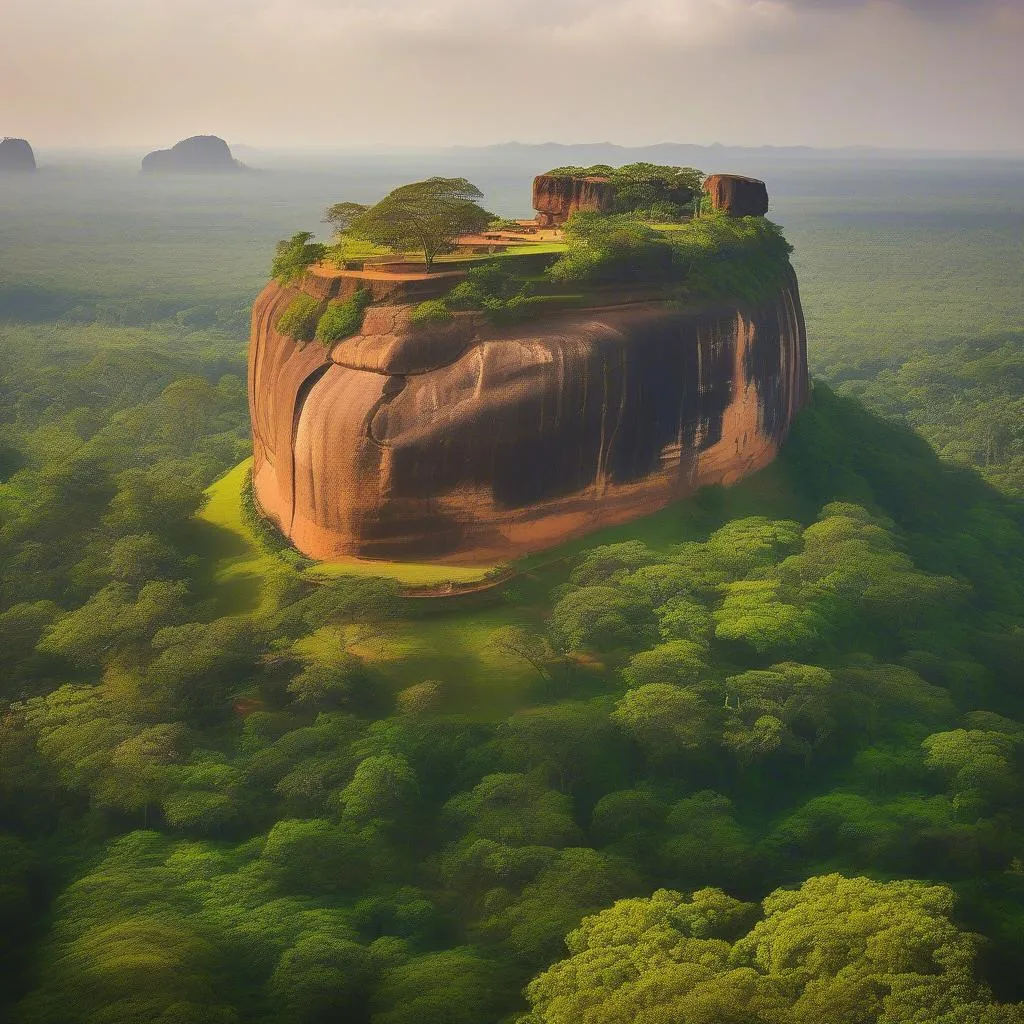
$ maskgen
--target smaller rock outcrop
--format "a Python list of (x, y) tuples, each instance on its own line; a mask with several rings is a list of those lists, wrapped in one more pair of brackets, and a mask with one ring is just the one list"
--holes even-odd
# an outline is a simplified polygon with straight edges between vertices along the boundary
[(614, 208), (614, 189), (609, 179), (601, 176), (574, 177), (559, 175), (543, 174), (535, 177), (533, 184), (533, 206), (539, 215), (537, 219), (540, 226), (560, 226), (576, 211), (591, 211), (609, 214)]
[(37, 168), (32, 148), (26, 139), (5, 137), (0, 142), (0, 172), (35, 172)]
[(713, 207), (735, 217), (754, 216), (763, 216), (768, 213), (769, 199), (765, 182), (758, 179), (728, 174), (716, 174), (707, 178), (704, 184), (704, 190), (710, 196)]
[(151, 152), (143, 159), (141, 169), (145, 173), (214, 173), (235, 172), (241, 170), (243, 165), (233, 157), (225, 140), (215, 136), (196, 136), (180, 141), (170, 149)]

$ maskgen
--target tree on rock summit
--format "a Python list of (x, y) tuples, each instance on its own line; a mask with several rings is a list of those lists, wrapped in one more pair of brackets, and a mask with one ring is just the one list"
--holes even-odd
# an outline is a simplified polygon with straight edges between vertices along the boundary
[(477, 201), (484, 195), (477, 187), (464, 178), (434, 177), (398, 187), (373, 206), (358, 213), (355, 204), (336, 204), (328, 210), (328, 218), (335, 210), (343, 214), (331, 220), (352, 236), (398, 251), (422, 251), (428, 273), (439, 254), (449, 251), (455, 239), (461, 235), (483, 230), (493, 218), (492, 214), (482, 208)]

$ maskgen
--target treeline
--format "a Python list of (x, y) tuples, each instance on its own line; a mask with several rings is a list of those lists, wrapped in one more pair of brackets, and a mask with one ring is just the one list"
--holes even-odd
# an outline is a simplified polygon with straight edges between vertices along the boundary
[(824, 356), (823, 369), (843, 393), (854, 395), (884, 415), (904, 418), (946, 459), (973, 467), (1003, 492), (1019, 497), (1024, 496), (1024, 331), (996, 333), (985, 337), (918, 344), (870, 357), (857, 350), (846, 352), (831, 350)]
[(144, 327), (164, 323), (172, 327), (193, 330), (214, 329), (244, 335), (248, 327), (250, 296), (240, 295), (229, 301), (221, 299), (196, 302), (196, 295), (115, 295), (41, 285), (13, 285), (0, 283), (0, 322), (35, 324), (59, 322), (71, 325), (97, 324), (110, 327)]
[[(49, 416), (50, 399), (15, 422), (23, 465), (3, 483), (3, 627), (11, 664), (2, 750), (5, 961), (10, 1014), (18, 1021), (347, 1021), (479, 1023), (525, 1010), (521, 987), (565, 954), (564, 935), (623, 896), (643, 902), (659, 886), (686, 893), (716, 921), (691, 938), (748, 945), (775, 920), (787, 897), (766, 905), (763, 926), (746, 902), (830, 872), (932, 879), (960, 897), (813, 882), (804, 898), (825, 907), (827, 885), (941, 931), (959, 966), (928, 982), (929, 997), (976, 1012), (991, 999), (1018, 1000), (1024, 889), (1019, 665), (1024, 663), (1024, 549), (1018, 512), (969, 474), (942, 466), (919, 438), (819, 389), (777, 465), (731, 492), (710, 491), (680, 510), (676, 540), (595, 544), (551, 576), (540, 620), (496, 628), (487, 643), (529, 666), (535, 680), (529, 702), (502, 721), (453, 713), (446, 698), (454, 679), (425, 679), (395, 694), (377, 667), (344, 643), (327, 659), (310, 658), (300, 641), (332, 625), (338, 636), (419, 627), (386, 581), (345, 579), (315, 589), (282, 572), (256, 610), (233, 609), (191, 518), (201, 487), (244, 447), (244, 407), (237, 378), (194, 378), (165, 386), (135, 384), (71, 444), (71, 423), (91, 422), (73, 394)], [(786, 1020), (805, 990), (765, 974), (763, 1021)], [(887, 989), (854, 935), (841, 955), (882, 1006)], [(545, 976), (529, 989), (536, 1020), (563, 1020), (547, 1003), (570, 988)], [(906, 1007), (927, 1006), (908, 967)], [(680, 908), (670, 916), (682, 938), (697, 913)], [(867, 923), (900, 957), (903, 939)], [(965, 930), (984, 932), (988, 947), (955, 936)], [(570, 939), (574, 957), (595, 942)], [(688, 905), (680, 894), (652, 906)]]

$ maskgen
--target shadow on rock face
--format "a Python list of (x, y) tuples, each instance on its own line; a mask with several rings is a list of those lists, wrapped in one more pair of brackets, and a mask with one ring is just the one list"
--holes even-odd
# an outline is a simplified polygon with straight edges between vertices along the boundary
[(409, 560), (428, 558), (469, 563), (516, 557), (656, 510), (708, 483), (732, 484), (773, 459), (807, 393), (805, 332), (795, 276), (773, 299), (752, 310), (733, 305), (686, 313), (652, 301), (570, 312), (499, 332), (470, 314), (458, 314), (448, 332), (417, 339), (405, 306), (376, 307), (371, 331), (339, 343), (331, 352), (318, 345), (299, 346), (272, 327), (296, 290), (269, 285), (256, 303), (250, 357), (250, 397), (254, 430), (254, 479), (259, 502), (301, 551), (320, 560), (350, 555)]

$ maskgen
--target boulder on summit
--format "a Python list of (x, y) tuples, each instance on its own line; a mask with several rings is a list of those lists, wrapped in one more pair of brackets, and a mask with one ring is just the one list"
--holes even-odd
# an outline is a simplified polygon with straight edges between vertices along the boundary
[(763, 216), (768, 212), (769, 198), (765, 182), (758, 179), (728, 174), (716, 174), (707, 178), (703, 188), (709, 196), (714, 209), (721, 210), (734, 217)]
[(560, 226), (575, 212), (589, 212), (610, 213), (614, 208), (615, 191), (607, 177), (595, 175), (580, 177), (551, 174), (543, 174), (535, 177), (533, 184), (533, 207), (539, 213), (538, 222), (543, 226)]

